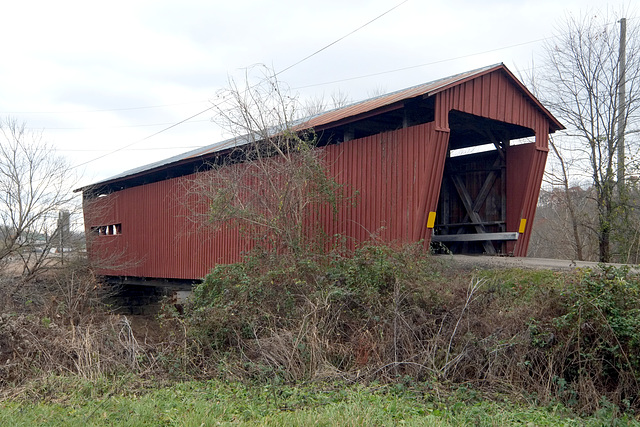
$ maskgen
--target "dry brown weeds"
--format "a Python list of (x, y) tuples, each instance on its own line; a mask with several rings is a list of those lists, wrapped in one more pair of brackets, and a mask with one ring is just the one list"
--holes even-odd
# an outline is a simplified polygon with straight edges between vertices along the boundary
[(95, 278), (90, 269), (80, 266), (70, 266), (70, 268), (50, 274), (44, 279), (20, 284), (19, 290), (15, 292), (15, 283), (7, 287), (0, 287), (0, 297), (5, 303), (0, 316), (0, 400), (20, 392), (25, 384), (58, 375), (77, 377), (92, 382), (119, 375), (130, 374), (142, 378), (165, 373), (165, 362), (161, 355), (174, 353), (176, 344), (162, 335), (164, 331), (159, 329), (157, 320), (152, 318), (139, 319), (115, 313), (105, 303), (110, 295)]
[[(305, 271), (307, 264), (298, 267), (270, 265), (277, 274), (264, 275), (264, 268), (222, 271), (211, 281), (198, 306), (187, 310), (186, 322), (189, 347), (205, 361), (212, 358), (217, 363), (208, 368), (232, 379), (289, 382), (337, 379), (353, 382), (394, 382), (403, 381), (472, 386), (488, 391), (526, 397), (539, 403), (563, 402), (581, 411), (592, 412), (610, 403), (637, 409), (640, 403), (633, 393), (639, 391), (632, 364), (622, 359), (616, 375), (604, 374), (607, 367), (596, 357), (588, 361), (589, 372), (581, 372), (587, 365), (575, 338), (575, 329), (563, 327), (557, 323), (572, 303), (568, 285), (578, 279), (575, 273), (530, 273), (519, 270), (502, 272), (462, 270), (446, 266), (432, 267), (423, 255), (371, 251), (343, 264), (340, 271), (324, 276), (319, 271)], [(600, 339), (616, 344), (611, 337), (600, 335)]]
[[(447, 265), (433, 266), (430, 259), (414, 254), (401, 256), (382, 251), (345, 264), (340, 271), (325, 275), (307, 266), (286, 266), (277, 275), (258, 265), (256, 276), (236, 276), (231, 269), (213, 302), (186, 307), (184, 316), (167, 306), (162, 319), (114, 314), (100, 303), (100, 285), (88, 271), (69, 273), (42, 289), (25, 289), (23, 299), (14, 301), (14, 309), (0, 314), (0, 399), (13, 395), (27, 382), (56, 375), (69, 375), (97, 383), (106, 377), (132, 375), (136, 378), (176, 379), (216, 377), (244, 381), (282, 381), (286, 382), (340, 380), (348, 382), (427, 382), (436, 390), (457, 385), (474, 386), (488, 392), (507, 393), (543, 403), (561, 401), (581, 411), (598, 411), (607, 401), (629, 409), (637, 409), (640, 403), (632, 397), (639, 383), (627, 366), (619, 365), (616, 376), (603, 375), (609, 361), (583, 358), (585, 340), (576, 342), (576, 334), (596, 333), (593, 325), (583, 322), (579, 329), (560, 328), (555, 320), (566, 312), (567, 284), (577, 280), (574, 273), (551, 273), (541, 280), (526, 272), (463, 271)], [(612, 342), (615, 336), (599, 336)], [(265, 279), (274, 286), (264, 288)], [(31, 291), (37, 298), (27, 298)]]

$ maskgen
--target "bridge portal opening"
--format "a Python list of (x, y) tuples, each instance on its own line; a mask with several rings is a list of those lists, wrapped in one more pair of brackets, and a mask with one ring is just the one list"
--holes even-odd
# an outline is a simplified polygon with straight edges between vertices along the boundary
[(508, 255), (518, 237), (517, 230), (508, 230), (507, 225), (507, 217), (509, 206), (507, 198), (507, 188), (509, 184), (507, 177), (507, 159), (509, 148), (515, 145), (533, 143), (534, 131), (528, 128), (456, 111), (452, 111), (449, 116), (450, 136), (449, 145), (439, 197), (436, 220), (431, 241), (432, 249), (437, 252), (450, 252), (456, 254), (473, 254)]

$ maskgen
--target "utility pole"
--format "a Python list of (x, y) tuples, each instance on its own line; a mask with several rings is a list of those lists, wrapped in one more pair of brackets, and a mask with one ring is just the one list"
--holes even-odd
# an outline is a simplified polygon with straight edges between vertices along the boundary
[(58, 222), (58, 228), (59, 246), (61, 257), (61, 264), (64, 265), (64, 238), (63, 211), (59, 211)]
[(617, 142), (618, 162), (617, 175), (618, 195), (621, 202), (623, 197), (625, 184), (625, 145), (624, 136), (626, 125), (626, 100), (625, 102), (626, 93), (626, 18), (621, 18), (620, 22), (619, 70), (618, 75), (618, 106), (617, 129)]
[(61, 258), (61, 264), (64, 265), (64, 247), (69, 237), (70, 231), (70, 216), (69, 211), (65, 210), (59, 211), (57, 232), (59, 240), (59, 247)]

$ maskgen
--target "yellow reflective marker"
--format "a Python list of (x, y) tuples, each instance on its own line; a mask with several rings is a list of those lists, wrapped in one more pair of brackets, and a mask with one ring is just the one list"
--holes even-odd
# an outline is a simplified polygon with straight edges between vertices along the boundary
[(527, 219), (522, 218), (520, 222), (520, 224), (518, 232), (520, 233), (524, 233)]
[(437, 212), (430, 211), (428, 215), (427, 228), (431, 229), (434, 228), (436, 213)]

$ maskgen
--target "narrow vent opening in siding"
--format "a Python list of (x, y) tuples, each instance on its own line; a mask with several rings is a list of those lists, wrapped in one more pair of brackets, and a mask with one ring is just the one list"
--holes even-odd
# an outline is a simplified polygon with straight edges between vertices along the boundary
[(118, 224), (114, 224), (95, 226), (91, 226), (91, 232), (97, 235), (102, 236), (118, 235), (122, 234), (122, 227), (121, 223), (116, 223)]

